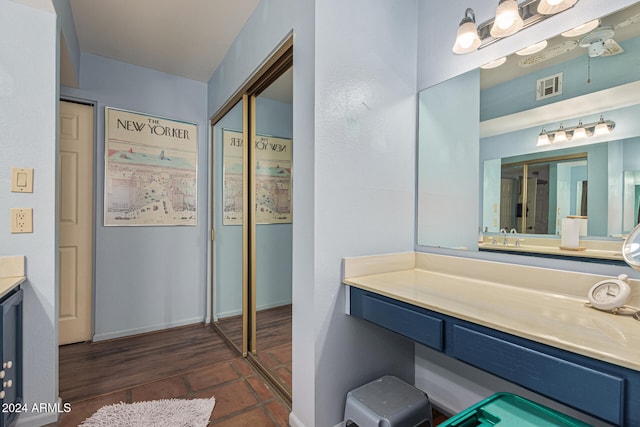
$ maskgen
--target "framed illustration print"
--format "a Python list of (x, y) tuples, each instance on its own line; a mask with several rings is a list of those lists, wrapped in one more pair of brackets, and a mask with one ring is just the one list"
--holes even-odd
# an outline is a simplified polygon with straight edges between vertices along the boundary
[(197, 154), (198, 130), (195, 124), (112, 108), (105, 107), (105, 172), (104, 195), (104, 226), (190, 225), (196, 225), (197, 211)]

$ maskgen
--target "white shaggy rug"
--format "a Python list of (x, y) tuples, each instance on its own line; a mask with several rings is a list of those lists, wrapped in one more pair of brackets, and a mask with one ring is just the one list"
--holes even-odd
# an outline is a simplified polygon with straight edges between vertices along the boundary
[(105, 406), (101, 408), (93, 415), (82, 423), (79, 427), (202, 427), (206, 427), (215, 404), (215, 398), (209, 399), (170, 399), (131, 403), (132, 404), (122, 403)]

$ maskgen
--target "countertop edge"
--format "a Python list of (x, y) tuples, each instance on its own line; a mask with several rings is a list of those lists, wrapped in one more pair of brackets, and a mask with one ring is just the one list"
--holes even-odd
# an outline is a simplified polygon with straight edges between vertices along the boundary
[(6, 295), (14, 289), (21, 284), (26, 281), (26, 276), (12, 276), (8, 277), (0, 277), (0, 299)]

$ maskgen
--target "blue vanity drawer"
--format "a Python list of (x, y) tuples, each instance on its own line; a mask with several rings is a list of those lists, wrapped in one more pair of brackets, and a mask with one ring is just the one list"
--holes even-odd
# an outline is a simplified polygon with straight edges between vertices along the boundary
[(367, 294), (363, 294), (361, 302), (361, 317), (366, 320), (400, 334), (420, 343), (440, 351), (443, 351), (443, 320), (427, 315), (424, 311), (419, 308), (402, 307), (397, 304), (386, 302)]
[(543, 353), (458, 325), (453, 325), (452, 343), (450, 354), (454, 357), (472, 365), (580, 410), (620, 426), (624, 421), (625, 379), (579, 365), (548, 354)]

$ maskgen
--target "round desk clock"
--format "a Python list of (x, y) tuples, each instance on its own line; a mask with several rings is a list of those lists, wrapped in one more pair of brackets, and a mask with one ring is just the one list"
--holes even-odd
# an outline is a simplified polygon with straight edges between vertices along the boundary
[(589, 302), (594, 308), (605, 311), (612, 311), (616, 312), (618, 309), (625, 308), (626, 303), (630, 300), (631, 290), (629, 285), (626, 280), (629, 277), (625, 274), (620, 274), (617, 278), (605, 279), (593, 285), (588, 294), (588, 298)]

